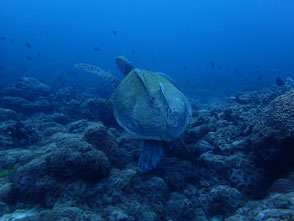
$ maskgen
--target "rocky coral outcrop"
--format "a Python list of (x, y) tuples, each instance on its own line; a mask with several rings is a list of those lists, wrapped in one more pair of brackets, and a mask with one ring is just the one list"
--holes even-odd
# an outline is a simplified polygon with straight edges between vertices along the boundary
[(293, 92), (290, 84), (280, 87), (274, 87), (252, 92), (241, 92), (229, 98), (226, 104), (216, 107), (194, 103), (193, 118), (182, 139), (172, 143), (164, 143), (164, 156), (157, 168), (146, 173), (139, 170), (137, 164), (144, 141), (134, 137), (121, 129), (113, 120), (110, 100), (98, 98), (92, 90), (81, 92), (72, 87), (63, 88), (55, 91), (34, 79), (24, 78), (20, 82), (1, 90), (0, 101), (0, 203), (0, 220), (14, 219), (25, 220), (163, 220), (228, 220), (258, 221), (267, 220), (293, 220), (294, 176), (292, 170), (294, 166), (293, 160), (292, 111)]
[(30, 145), (40, 141), (42, 140), (42, 135), (36, 127), (32, 125), (25, 125), (25, 122), (15, 121), (6, 121), (2, 123), (0, 123), (0, 143), (3, 149), (4, 148), (12, 148)]
[(60, 141), (56, 143), (57, 146), (55, 150), (50, 156), (48, 160), (48, 163), (50, 170), (52, 176), (58, 178), (64, 179), (73, 178), (79, 178), (83, 180), (90, 181), (94, 181), (100, 178), (108, 176), (110, 169), (110, 165), (107, 156), (101, 151), (95, 149), (90, 145), (73, 136), (68, 136), (68, 138)]
[(249, 202), (245, 205), (237, 210), (235, 215), (229, 217), (224, 220), (231, 221), (240, 220), (249, 221), (254, 220), (254, 221), (277, 220), (285, 220), (290, 221), (294, 219), (294, 195), (293, 188), (291, 188), (293, 184), (293, 180), (290, 175), (294, 173), (292, 171), (286, 178), (277, 180), (269, 189), (268, 196), (264, 199), (259, 201), (255, 201)]
[(7, 121), (11, 120), (18, 121), (19, 119), (19, 117), (15, 111), (8, 109), (0, 108), (0, 121)]
[(3, 93), (15, 97), (21, 97), (25, 99), (30, 101), (34, 101), (38, 100), (42, 97), (46, 97), (49, 96), (51, 91), (49, 86), (40, 82), (36, 79), (31, 77), (23, 77), (16, 83), (4, 89)]

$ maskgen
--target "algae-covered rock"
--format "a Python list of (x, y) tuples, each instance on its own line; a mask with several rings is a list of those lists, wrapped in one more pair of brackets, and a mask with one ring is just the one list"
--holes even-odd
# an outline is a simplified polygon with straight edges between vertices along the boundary
[(256, 135), (262, 137), (269, 137), (273, 134), (275, 130), (279, 131), (285, 136), (293, 136), (294, 120), (294, 90), (290, 90), (284, 94), (275, 98), (275, 99), (270, 102), (267, 106), (263, 108), (259, 115), (259, 120), (254, 127), (253, 130)]
[(104, 144), (106, 136), (107, 136), (107, 132), (106, 128), (103, 124), (102, 122), (97, 122), (89, 125), (86, 129), (84, 135), (84, 140), (89, 143), (93, 145), (98, 147)]
[(19, 120), (19, 117), (15, 111), (8, 109), (0, 108), (0, 121), (2, 121), (15, 120), (15, 121)]
[(64, 140), (58, 143), (59, 148), (54, 151), (50, 156), (49, 161), (50, 169), (52, 176), (59, 178), (65, 179), (72, 178), (80, 178), (89, 181), (94, 181), (109, 175), (110, 165), (107, 156), (102, 151), (96, 150), (89, 144), (86, 143), (75, 138), (71, 138), (73, 139)]
[(210, 191), (208, 195), (208, 210), (212, 212), (216, 212), (225, 215), (229, 214), (237, 209), (241, 206), (243, 202), (241, 193), (236, 189), (229, 186), (221, 185), (217, 185), (219, 186), (214, 186)]
[(154, 202), (157, 201), (164, 201), (167, 199), (169, 191), (169, 189), (167, 185), (163, 179), (158, 177), (153, 177), (150, 179), (140, 184), (134, 184), (134, 187), (140, 194), (148, 199), (148, 201)]
[(42, 83), (36, 79), (31, 77), (23, 77), (15, 84), (14, 84), (7, 88), (5, 88), (4, 93), (10, 95), (8, 96), (20, 97), (24, 98), (28, 100), (33, 101), (37, 100), (41, 97), (44, 97), (49, 95), (51, 91), (49, 86), (46, 86), (48, 85)]

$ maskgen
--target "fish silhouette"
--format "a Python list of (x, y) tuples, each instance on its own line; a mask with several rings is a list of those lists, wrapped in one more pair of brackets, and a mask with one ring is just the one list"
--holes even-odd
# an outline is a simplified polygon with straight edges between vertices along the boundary
[(31, 48), (31, 45), (29, 43), (25, 43), (25, 44), (27, 48)]
[(99, 47), (95, 46), (94, 49), (96, 52), (100, 52), (101, 50)]

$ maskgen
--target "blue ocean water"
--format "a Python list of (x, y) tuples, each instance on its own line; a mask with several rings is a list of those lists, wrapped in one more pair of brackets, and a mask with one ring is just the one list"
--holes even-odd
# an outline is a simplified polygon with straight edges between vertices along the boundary
[(294, 221), (294, 19), (294, 0), (256, 0), (156, 0), (76, 0), (26, 1), (14, 0), (0, 1), (0, 221), (14, 220), (51, 221), (61, 220), (74, 221), (255, 221), (275, 220)]
[(114, 58), (119, 55), (123, 55), (130, 59), (137, 67), (163, 72), (169, 74), (185, 89), (189, 96), (197, 98), (197, 94), (229, 93), (241, 89), (254, 89), (273, 84), (276, 76), (285, 77), (293, 76), (294, 37), (293, 16), (294, 2), (287, 0), (282, 3), (274, 0), (264, 1), (242, 0), (237, 2), (232, 0), (226, 1), (199, 1), (187, 0), (182, 2), (172, 0), (152, 1), (119, 0), (101, 1), (52, 1), (48, 2), (40, 1), (13, 1), (1, 1), (0, 17), (1, 37), (6, 40), (0, 40), (1, 54), (1, 86), (6, 84), (17, 77), (29, 75), (47, 81), (58, 72), (70, 73), (74, 71), (73, 65), (81, 62), (96, 65), (122, 78), (115, 65)]

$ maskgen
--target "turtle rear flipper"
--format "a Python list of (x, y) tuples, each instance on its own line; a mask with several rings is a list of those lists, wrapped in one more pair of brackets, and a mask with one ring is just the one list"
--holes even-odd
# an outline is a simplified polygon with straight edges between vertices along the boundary
[(153, 140), (144, 140), (144, 146), (139, 159), (138, 165), (140, 169), (144, 172), (151, 170), (156, 168), (161, 159), (163, 155), (163, 150), (162, 143), (161, 141)]

